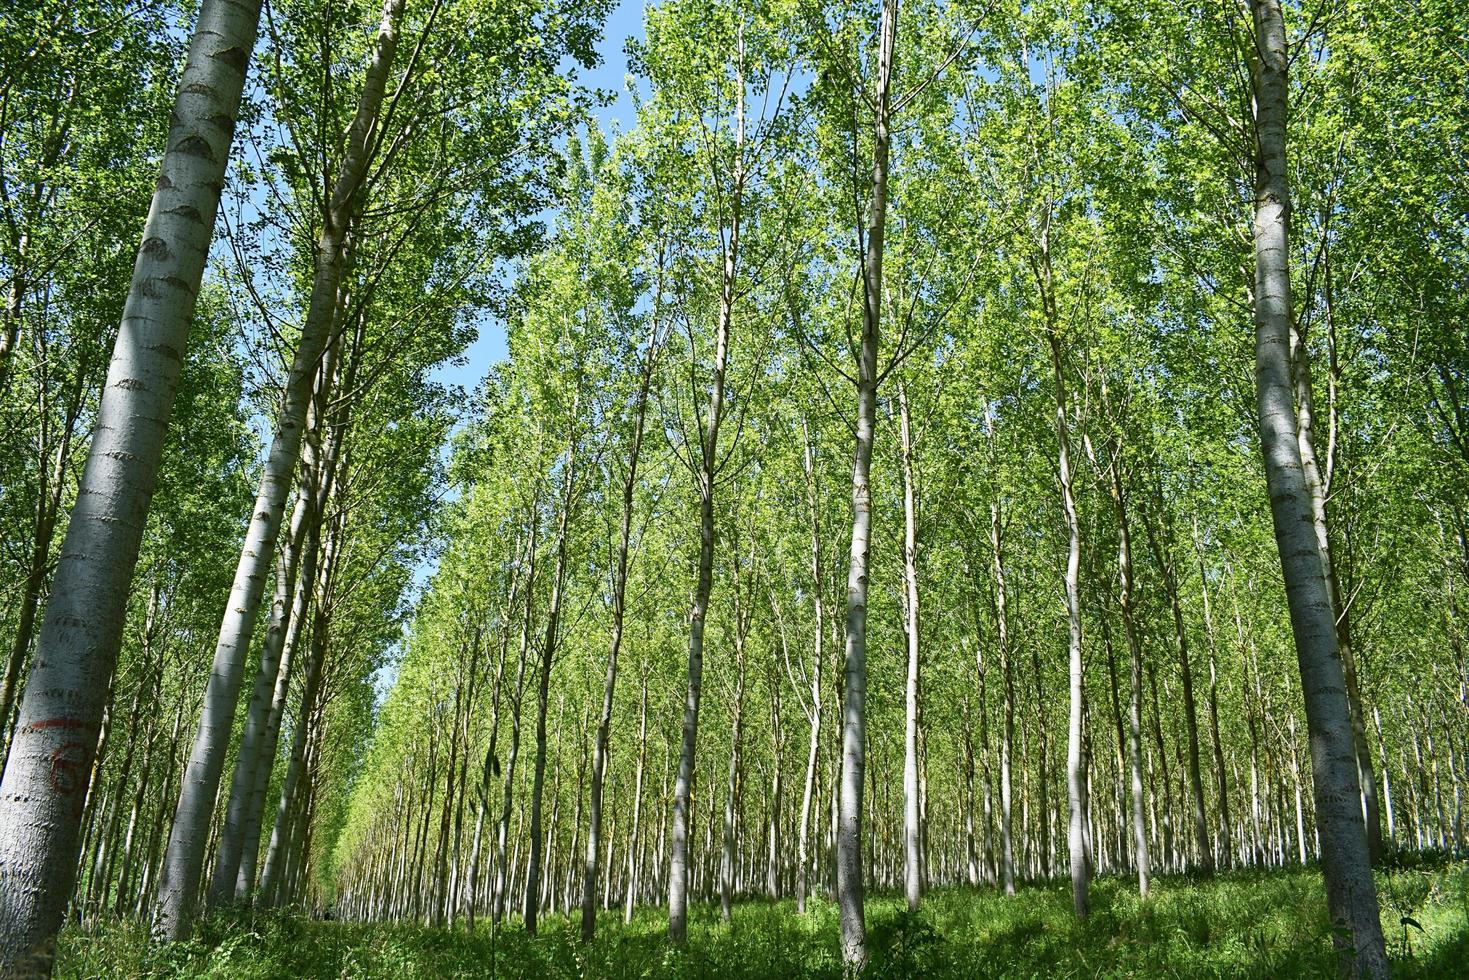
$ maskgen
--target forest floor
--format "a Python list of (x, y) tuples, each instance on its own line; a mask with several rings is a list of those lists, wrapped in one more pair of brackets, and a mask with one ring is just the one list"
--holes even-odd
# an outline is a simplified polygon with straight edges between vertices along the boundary
[[(691, 907), (689, 945), (675, 950), (665, 940), (666, 919), (658, 908), (641, 909), (627, 926), (615, 912), (599, 919), (599, 939), (587, 948), (577, 942), (578, 919), (551, 915), (534, 938), (513, 924), (493, 937), (483, 922), (473, 934), (411, 925), (320, 922), (284, 915), (209, 921), (192, 942), (152, 949), (136, 924), (67, 930), (61, 938), (56, 973), (63, 978), (200, 977), (237, 978), (333, 977), (392, 978), (502, 977), (509, 978), (840, 978), (836, 908), (818, 899), (805, 917), (796, 914), (792, 901), (738, 903), (731, 924), (720, 924), (717, 904)], [(1083, 926), (1073, 921), (1067, 882), (1021, 888), (1013, 899), (989, 890), (939, 889), (929, 893), (917, 915), (907, 914), (900, 895), (868, 896), (870, 978), (1334, 977), (1335, 971), (1319, 870), (1223, 873), (1210, 881), (1162, 876), (1147, 903), (1138, 899), (1133, 880), (1103, 878), (1092, 885), (1093, 915)], [(1462, 862), (1406, 866), (1378, 874), (1383, 921), (1396, 978), (1469, 978), (1469, 865)]]

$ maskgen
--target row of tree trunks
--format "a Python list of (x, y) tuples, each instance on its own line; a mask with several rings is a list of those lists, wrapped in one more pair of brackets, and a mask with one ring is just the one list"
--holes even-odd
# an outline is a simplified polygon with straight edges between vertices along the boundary
[[(718, 902), (724, 897), (769, 897), (773, 877), (778, 895), (794, 891), (800, 862), (794, 852), (778, 852), (771, 875), (770, 824), (789, 834), (799, 823), (800, 798), (766, 798), (740, 791), (751, 779), (764, 779), (765, 763), (754, 763), (742, 750), (731, 797), (727, 758), (706, 760), (701, 776), (721, 787), (700, 809), (699, 848), (694, 855), (691, 895)], [(427, 751), (415, 755), (411, 805), (414, 816), (408, 864), (421, 859), (426, 869), (417, 898), (393, 914), (435, 922), (436, 907), (470, 879), (477, 894), (488, 895), (492, 880), (487, 866), (468, 874), (469, 848), (455, 842), (471, 839), (469, 822), (458, 828), (442, 819), (446, 785), (451, 777), (443, 760), (475, 751), (462, 723), (448, 725), (454, 695), (446, 689), (446, 708)], [(1277, 868), (1316, 858), (1314, 811), (1307, 788), (1303, 735), (1280, 710), (1278, 700), (1262, 702), (1258, 713), (1269, 731), (1259, 745), (1260, 836), (1255, 837), (1248, 820), (1231, 825), (1227, 846), (1239, 859)], [(551, 711), (548, 717), (548, 742), (562, 761), (548, 776), (547, 792), (560, 801), (542, 835), (545, 872), (536, 897), (542, 911), (572, 907), (583, 886), (585, 848), (580, 848), (572, 797), (585, 799), (591, 765), (590, 738), (580, 739), (586, 729), (566, 712)], [(976, 763), (966, 805), (933, 814), (921, 807), (921, 839), (928, 869), (924, 881), (947, 885), (999, 879), (998, 854), (982, 846), (982, 840), (998, 826), (999, 814), (983, 807), (984, 788), (998, 779)], [(1410, 749), (1405, 764), (1412, 770), (1418, 814), (1403, 821), (1410, 834), (1414, 819), (1422, 822), (1424, 846), (1452, 845), (1456, 832), (1451, 755), (1454, 738), (1443, 738), (1445, 720), (1429, 713), (1421, 719), (1417, 755)], [(657, 841), (634, 829), (636, 820), (653, 821), (641, 800), (609, 797), (606, 827), (609, 858), (597, 899), (598, 909), (625, 908), (633, 893), (655, 894), (663, 882), (654, 859), (642, 874), (629, 871), (630, 854), (658, 854)], [(866, 812), (867, 846), (875, 848), (864, 879), (869, 887), (902, 888), (904, 879), (902, 802), (896, 784), (874, 784), (866, 795), (876, 803)], [(1043, 812), (1035, 802), (1039, 793), (1033, 752), (1019, 782), (1019, 802), (1026, 814), (1016, 825), (1021, 857), (1016, 870), (1018, 880), (1042, 880), (1041, 827), (1056, 825), (1060, 811)], [(1127, 858), (1114, 856), (1119, 846), (1131, 848), (1132, 820), (1115, 827), (1099, 810), (1089, 813), (1088, 837), (1095, 842), (1099, 873), (1135, 871)], [(1181, 719), (1163, 729), (1166, 753), (1176, 763), (1170, 768), (1177, 819), (1186, 819), (1191, 805), (1187, 799), (1186, 742)], [(508, 886), (515, 906), (522, 905), (528, 862), (528, 804), (515, 834)], [(1139, 694), (1151, 739), (1156, 703), (1170, 700), (1161, 675), (1153, 686), (1145, 670), (1140, 673)], [(1156, 787), (1139, 811), (1152, 825), (1148, 851), (1161, 846), (1160, 793)], [(637, 779), (637, 756), (629, 754), (607, 769), (608, 786), (629, 785)], [(650, 736), (663, 746), (665, 759), (678, 740), (672, 719), (665, 719), (661, 732), (639, 736), (642, 747)], [(1032, 745), (1048, 719), (1026, 715), (1019, 731)], [(1102, 780), (1111, 773), (1110, 767), (1092, 767), (1093, 798), (1108, 798)], [(999, 741), (996, 732), (987, 737), (975, 726), (973, 756), (978, 761), (985, 743)], [(1191, 851), (1179, 850), (1176, 870), (1200, 867)], [(829, 850), (820, 849), (813, 869), (820, 879), (833, 856)], [(1062, 771), (1053, 767), (1050, 798), (1057, 799)], [(392, 868), (398, 852), (375, 858), (376, 867)], [(654, 804), (666, 818), (668, 801), (666, 785)], [(641, 690), (637, 696), (644, 727), (649, 724), (648, 709)], [(898, 747), (892, 740), (874, 748), (880, 759)], [(463, 786), (462, 764), (452, 777), (456, 786)], [(426, 782), (431, 771), (440, 788), (431, 791)], [(429, 817), (422, 816), (426, 798), (433, 802)], [(458, 750), (449, 744), (451, 738), (466, 739)], [(583, 802), (580, 834), (588, 826)], [(389, 890), (389, 878), (379, 883), (380, 893)], [(1253, 690), (1256, 677), (1252, 669), (1247, 680)], [(450, 863), (446, 877), (439, 855)], [(1420, 765), (1424, 774), (1421, 788), (1417, 787)], [(1052, 856), (1053, 868), (1065, 872)], [(1170, 691), (1177, 694), (1176, 676)], [(818, 784), (831, 785), (818, 775)]]
[[(265, 788), (275, 759), (280, 722), (292, 676), (296, 650), (315, 578), (322, 522), (333, 487), (335, 465), (345, 424), (327, 430), (327, 406), (338, 379), (339, 343), (329, 344), (316, 375), (313, 401), (308, 414), (300, 484), (290, 532), (277, 562), (275, 599), (241, 739), (207, 899), (211, 907), (251, 898), (256, 864), (255, 844), (258, 840)], [(355, 366), (361, 339), (360, 332), (352, 346), (351, 362)]]
[[(200, 723), (170, 836), (164, 875), (160, 888), (157, 930), (171, 939), (185, 939), (192, 927), (206, 842), (232, 728), (245, 661), (301, 448), (318, 367), (339, 322), (343, 275), (349, 263), (351, 225), (360, 206), (377, 145), (371, 138), (383, 106), (406, 0), (386, 0), (354, 117), (347, 132), (339, 170), (324, 209), (315, 256), (314, 277), (306, 313), (221, 628)], [(217, 898), (228, 897), (227, 872), (215, 880)]]

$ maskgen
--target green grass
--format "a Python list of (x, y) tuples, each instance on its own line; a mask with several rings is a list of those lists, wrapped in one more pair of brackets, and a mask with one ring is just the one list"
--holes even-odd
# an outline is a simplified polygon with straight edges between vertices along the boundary
[[(664, 918), (657, 909), (642, 910), (628, 926), (614, 913), (600, 920), (598, 942), (583, 948), (577, 941), (575, 921), (551, 916), (535, 938), (511, 924), (493, 942), (483, 926), (473, 934), (405, 925), (316, 922), (280, 915), (206, 922), (193, 942), (166, 947), (151, 947), (139, 925), (123, 923), (62, 934), (56, 974), (66, 978), (262, 978), (295, 977), (408, 978), (482, 977), (533, 978), (840, 978), (836, 910), (831, 903), (815, 900), (806, 916), (797, 915), (792, 903), (742, 903), (728, 926), (719, 923), (715, 906), (692, 908), (689, 945), (681, 950), (666, 944)], [(1226, 874), (1206, 882), (1181, 877), (1159, 879), (1151, 899), (1140, 902), (1130, 881), (1103, 879), (1093, 885), (1094, 914), (1084, 926), (1072, 920), (1068, 884), (1023, 889), (1014, 897), (956, 889), (933, 891), (918, 914), (908, 915), (899, 896), (870, 896), (867, 906), (871, 978), (1331, 977), (1336, 974), (1318, 871)], [(1469, 865), (1403, 868), (1379, 875), (1385, 928), (1397, 978), (1469, 976)]]

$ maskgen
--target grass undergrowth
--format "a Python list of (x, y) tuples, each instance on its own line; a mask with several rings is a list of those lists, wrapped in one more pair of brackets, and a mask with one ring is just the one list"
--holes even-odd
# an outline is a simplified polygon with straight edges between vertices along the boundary
[[(629, 925), (613, 912), (599, 919), (599, 940), (587, 947), (578, 942), (577, 919), (551, 915), (534, 938), (512, 923), (493, 938), (484, 922), (471, 933), (411, 925), (319, 922), (284, 914), (209, 920), (190, 943), (152, 946), (140, 924), (125, 922), (65, 930), (59, 943), (56, 975), (65, 978), (447, 978), (451, 977), (558, 978), (840, 978), (836, 908), (816, 899), (802, 917), (790, 903), (741, 902), (728, 925), (719, 922), (717, 906), (692, 906), (687, 947), (669, 946), (660, 909), (641, 909)], [(869, 978), (910, 978), (1333, 977), (1335, 968), (1319, 870), (1236, 872), (1205, 881), (1182, 877), (1160, 878), (1149, 900), (1141, 902), (1131, 880), (1103, 879), (1093, 883), (1093, 916), (1083, 925), (1073, 921), (1067, 882), (1023, 888), (1011, 899), (991, 891), (935, 889), (917, 914), (908, 914), (899, 895), (868, 896)], [(1383, 921), (1397, 978), (1469, 977), (1469, 865), (1404, 866), (1378, 875)]]

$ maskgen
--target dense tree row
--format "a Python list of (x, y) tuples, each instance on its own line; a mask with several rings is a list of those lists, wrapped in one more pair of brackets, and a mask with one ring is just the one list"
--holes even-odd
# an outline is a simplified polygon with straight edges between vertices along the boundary
[[(638, 99), (630, 132), (599, 132), (570, 68), (592, 63), (601, 8), (543, 0), (203, 1), (187, 52), (172, 4), (43, 4), (5, 17), (0, 139), (5, 317), (0, 349), (5, 770), (0, 791), (0, 959), (49, 969), (49, 941), (64, 917), (146, 916), (163, 938), (184, 938), (202, 910), (256, 903), (447, 925), (569, 911), (592, 940), (599, 911), (666, 903), (671, 938), (682, 942), (691, 900), (830, 896), (840, 907), (845, 962), (865, 962), (864, 890), (901, 889), (914, 909), (934, 884), (1003, 888), (1064, 876), (1083, 919), (1094, 874), (1151, 875), (1321, 861), (1343, 963), (1362, 976), (1388, 971), (1369, 867), (1402, 850), (1463, 851), (1469, 744), (1469, 271), (1465, 14), (1448, 0), (1397, 10), (1350, 0), (1242, 5), (694, 2), (652, 4), (628, 53)], [(491, 315), (504, 322), (511, 355), (468, 397), (435, 380)]]
[[(1349, 879), (1387, 849), (1461, 847), (1466, 667), (1456, 592), (1465, 588), (1460, 340), (1452, 323), (1426, 324), (1420, 296), (1464, 258), (1439, 238), (1430, 267), (1402, 260), (1428, 227), (1462, 226), (1463, 199), (1447, 183), (1426, 194), (1387, 178), (1406, 158), (1462, 139), (1407, 108), (1422, 92), (1385, 71), (1414, 42), (1347, 5), (1296, 26), (1290, 170), (1278, 174), (1263, 127), (1264, 62), (1250, 52), (1281, 11), (1206, 16), (1193, 37), (1163, 9), (1087, 20), (1059, 7), (988, 17), (958, 8), (885, 9), (876, 34), (868, 11), (833, 11), (818, 42), (809, 10), (776, 6), (721, 12), (670, 2), (648, 12), (638, 128), (579, 152), (553, 247), (527, 266), (511, 325), (512, 362), (485, 392), (482, 419), (459, 446), (463, 482), (439, 572), (416, 621), (338, 851), (344, 914), (448, 922), (511, 906), (532, 923), (541, 910), (612, 908), (667, 897), (675, 937), (686, 898), (829, 893), (859, 909), (848, 959), (861, 959), (860, 888), (843, 882), (842, 833), (859, 832), (858, 882), (919, 896), (929, 882), (1004, 883), (1069, 873), (1084, 916), (1090, 874), (1151, 872), (1304, 862), (1322, 856), (1349, 801), (1364, 851), (1338, 845), (1339, 916), (1357, 931), (1359, 968), (1371, 973), (1376, 912)], [(1295, 188), (1297, 219), (1278, 249), (1298, 285), (1286, 319), (1261, 326), (1260, 372), (1279, 343), (1303, 524), (1286, 514), (1278, 543), (1266, 514), (1253, 353), (1242, 325), (1271, 290), (1263, 211), (1281, 176)], [(1294, 615), (1281, 590), (1280, 555), (1319, 562), (1333, 648), (1288, 660)], [(1303, 715), (1302, 677), (1318, 688), (1335, 662), (1340, 703)], [(842, 495), (856, 435), (856, 527)], [(1343, 799), (1332, 753), (1343, 749), (1355, 787)]]
[[(456, 420), (455, 393), (432, 380), (435, 366), (460, 355), (495, 295), (498, 263), (527, 249), (554, 170), (550, 144), (580, 112), (563, 60), (589, 60), (597, 10), (544, 4), (390, 3), (251, 3), (204, 2), (187, 53), (172, 45), (182, 10), (166, 4), (45, 4), (6, 27), (4, 150), (6, 253), (4, 560), (12, 563), (3, 621), (9, 658), (3, 705), (8, 752), (5, 962), (42, 965), (68, 902), (77, 915), (150, 914), (167, 937), (185, 936), (200, 908), (247, 899), (294, 903), (325, 875), (313, 859), (342, 825), (348, 780), (373, 723), (373, 676), (396, 643), (443, 481), (440, 449)], [(171, 111), (164, 81), (180, 57), (183, 76)], [(130, 292), (124, 263), (142, 231)], [(217, 635), (212, 668), (199, 653)]]

